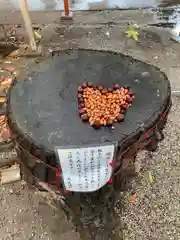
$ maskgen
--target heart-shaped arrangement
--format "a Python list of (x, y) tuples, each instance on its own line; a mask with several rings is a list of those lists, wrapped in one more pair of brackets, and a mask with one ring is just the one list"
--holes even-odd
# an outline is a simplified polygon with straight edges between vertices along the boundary
[(96, 128), (100, 128), (102, 126), (112, 126), (116, 122), (120, 122), (124, 120), (124, 115), (126, 110), (131, 106), (132, 102), (135, 97), (133, 92), (129, 88), (121, 87), (117, 84), (107, 89), (100, 86), (96, 86), (90, 83), (84, 83), (78, 87), (78, 93), (77, 97), (78, 101), (78, 109), (80, 117), (84, 121), (88, 121), (90, 125)]

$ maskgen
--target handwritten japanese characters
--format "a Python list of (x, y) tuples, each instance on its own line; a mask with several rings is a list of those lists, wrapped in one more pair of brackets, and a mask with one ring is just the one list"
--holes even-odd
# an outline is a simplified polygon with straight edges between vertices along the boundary
[(69, 149), (61, 148), (57, 148), (57, 151), (62, 171), (63, 180), (64, 182), (64, 186), (67, 190), (77, 192), (92, 192), (97, 190), (104, 186), (108, 182), (111, 177), (112, 173), (112, 167), (110, 163), (113, 161), (115, 147), (112, 143), (111, 145), (105, 145), (93, 147), (73, 148)]

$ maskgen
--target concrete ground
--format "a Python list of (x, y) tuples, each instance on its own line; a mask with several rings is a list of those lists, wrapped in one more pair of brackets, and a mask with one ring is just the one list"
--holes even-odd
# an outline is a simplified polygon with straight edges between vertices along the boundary
[[(66, 25), (55, 23), (49, 24), (40, 31), (43, 37), (41, 43), (43, 48), (46, 52), (54, 50), (63, 49), (68, 47), (75, 48), (107, 49), (122, 52), (141, 60), (157, 66), (168, 75), (173, 90), (180, 90), (180, 45), (172, 41), (167, 30), (144, 25), (149, 15), (143, 11), (128, 11), (121, 14), (117, 11), (109, 12), (105, 11), (96, 13), (96, 22), (91, 16), (86, 13), (84, 17), (85, 23), (77, 22), (73, 24)], [(139, 154), (137, 163), (139, 175), (134, 183), (134, 187), (137, 194), (137, 201), (132, 203), (125, 200), (125, 209), (123, 214), (124, 224), (124, 236), (126, 240), (131, 240), (135, 239), (142, 240), (146, 239), (153, 240), (176, 240), (180, 239), (180, 213), (179, 190), (180, 177), (179, 173), (180, 167), (180, 163), (178, 160), (180, 143), (179, 139), (180, 123), (180, 97), (173, 95), (173, 105), (165, 131), (165, 139), (160, 145), (158, 151), (150, 155), (144, 152)], [(0, 211), (0, 239), (4, 240), (7, 239), (23, 240), (32, 239), (36, 240), (43, 239), (49, 240), (64, 239), (79, 239), (71, 224), (65, 220), (63, 212), (59, 213), (49, 206), (41, 195), (36, 192), (28, 190), (24, 182), (16, 184), (0, 187), (0, 196), (1, 200)], [(23, 76), (22, 71), (31, 71), (36, 59), (23, 59), (21, 58), (11, 63), (17, 67), (21, 77)], [(139, 29), (139, 41), (137, 42), (131, 39), (127, 39), (124, 33), (128, 28), (135, 24)], [(152, 185), (148, 185), (147, 176), (148, 171), (151, 171), (154, 179)], [(102, 19), (111, 19), (110, 23), (102, 23)], [(2, 59), (2, 65), (12, 64), (10, 63), (5, 63)]]

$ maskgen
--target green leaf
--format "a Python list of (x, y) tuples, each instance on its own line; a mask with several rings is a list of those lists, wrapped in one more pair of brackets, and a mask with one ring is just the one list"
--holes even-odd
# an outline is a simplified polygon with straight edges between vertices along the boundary
[(129, 38), (133, 38), (136, 42), (137, 40), (138, 42), (139, 34), (136, 28), (131, 28), (129, 29), (125, 32), (127, 37)]

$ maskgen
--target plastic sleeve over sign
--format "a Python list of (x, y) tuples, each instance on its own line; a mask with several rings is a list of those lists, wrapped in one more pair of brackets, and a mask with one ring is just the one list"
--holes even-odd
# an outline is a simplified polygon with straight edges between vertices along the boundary
[(62, 175), (65, 189), (69, 191), (80, 192), (92, 192), (97, 190), (104, 186), (111, 178), (113, 169), (111, 163), (113, 161), (115, 149), (115, 144), (110, 144), (108, 145), (95, 146), (90, 146), (79, 148), (61, 148), (55, 147), (57, 155), (62, 171)]

